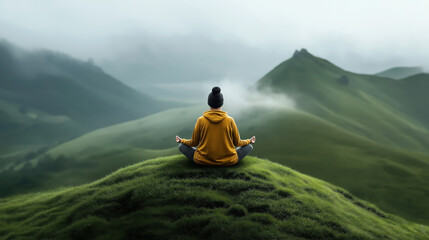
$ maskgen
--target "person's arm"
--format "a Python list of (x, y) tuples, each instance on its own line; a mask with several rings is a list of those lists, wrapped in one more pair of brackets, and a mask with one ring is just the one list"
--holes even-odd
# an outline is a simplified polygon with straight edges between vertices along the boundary
[(232, 126), (233, 144), (237, 147), (239, 147), (247, 145), (250, 143), (250, 139), (242, 140), (240, 138), (239, 132), (235, 122), (233, 118), (232, 121)]
[(200, 141), (200, 123), (199, 119), (198, 119), (194, 128), (193, 133), (191, 139), (181, 139), (180, 142), (185, 145), (193, 147), (198, 145)]

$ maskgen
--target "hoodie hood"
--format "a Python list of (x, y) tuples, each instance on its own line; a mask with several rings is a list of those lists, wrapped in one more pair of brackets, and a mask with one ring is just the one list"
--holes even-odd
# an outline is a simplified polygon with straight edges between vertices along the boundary
[(212, 123), (216, 124), (224, 120), (227, 116), (227, 112), (223, 111), (214, 110), (211, 110), (204, 112), (203, 116)]

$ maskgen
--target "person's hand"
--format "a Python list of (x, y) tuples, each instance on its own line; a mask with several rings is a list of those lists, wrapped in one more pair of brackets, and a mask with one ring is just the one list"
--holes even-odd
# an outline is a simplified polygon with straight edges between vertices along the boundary
[(182, 139), (180, 137), (176, 135), (176, 142), (179, 143), (180, 143)]
[(255, 143), (256, 140), (254, 135), (251, 139), (250, 137), (250, 143)]

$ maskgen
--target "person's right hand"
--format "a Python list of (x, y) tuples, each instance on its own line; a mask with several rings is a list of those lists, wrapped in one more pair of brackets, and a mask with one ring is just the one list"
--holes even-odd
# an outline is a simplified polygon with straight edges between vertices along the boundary
[(256, 140), (254, 135), (251, 139), (250, 137), (250, 143), (255, 143)]
[(179, 143), (181, 142), (181, 138), (180, 137), (176, 135), (176, 142)]

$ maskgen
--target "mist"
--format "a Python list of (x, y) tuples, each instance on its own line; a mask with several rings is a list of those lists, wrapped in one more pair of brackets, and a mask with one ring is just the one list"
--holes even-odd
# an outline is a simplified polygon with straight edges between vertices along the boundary
[(171, 93), (160, 87), (166, 83), (189, 82), (201, 82), (229, 78), (253, 83), (280, 62), (290, 57), (295, 49), (305, 48), (315, 55), (322, 57), (347, 70), (363, 73), (376, 73), (395, 66), (424, 66), (429, 60), (429, 36), (427, 32), (429, 17), (425, 12), (429, 7), (428, 1), (389, 1), (385, 0), (349, 2), (331, 0), (327, 1), (254, 1), (250, 4), (243, 1), (94, 1), (0, 1), (0, 37), (25, 48), (35, 49), (44, 48), (62, 52), (80, 59), (92, 59), (108, 73), (143, 92), (168, 98)]
[(223, 110), (228, 111), (231, 115), (236, 116), (246, 112), (249, 110), (262, 109), (294, 110), (295, 108), (295, 103), (292, 98), (291, 98), (285, 94), (281, 94), (275, 93), (269, 90), (259, 91), (254, 87), (241, 83), (232, 79), (223, 79), (214, 85), (208, 82), (201, 85), (201, 92), (207, 92), (204, 99), (206, 104), (207, 100), (207, 97), (211, 90), (215, 86), (220, 86), (224, 99)]

